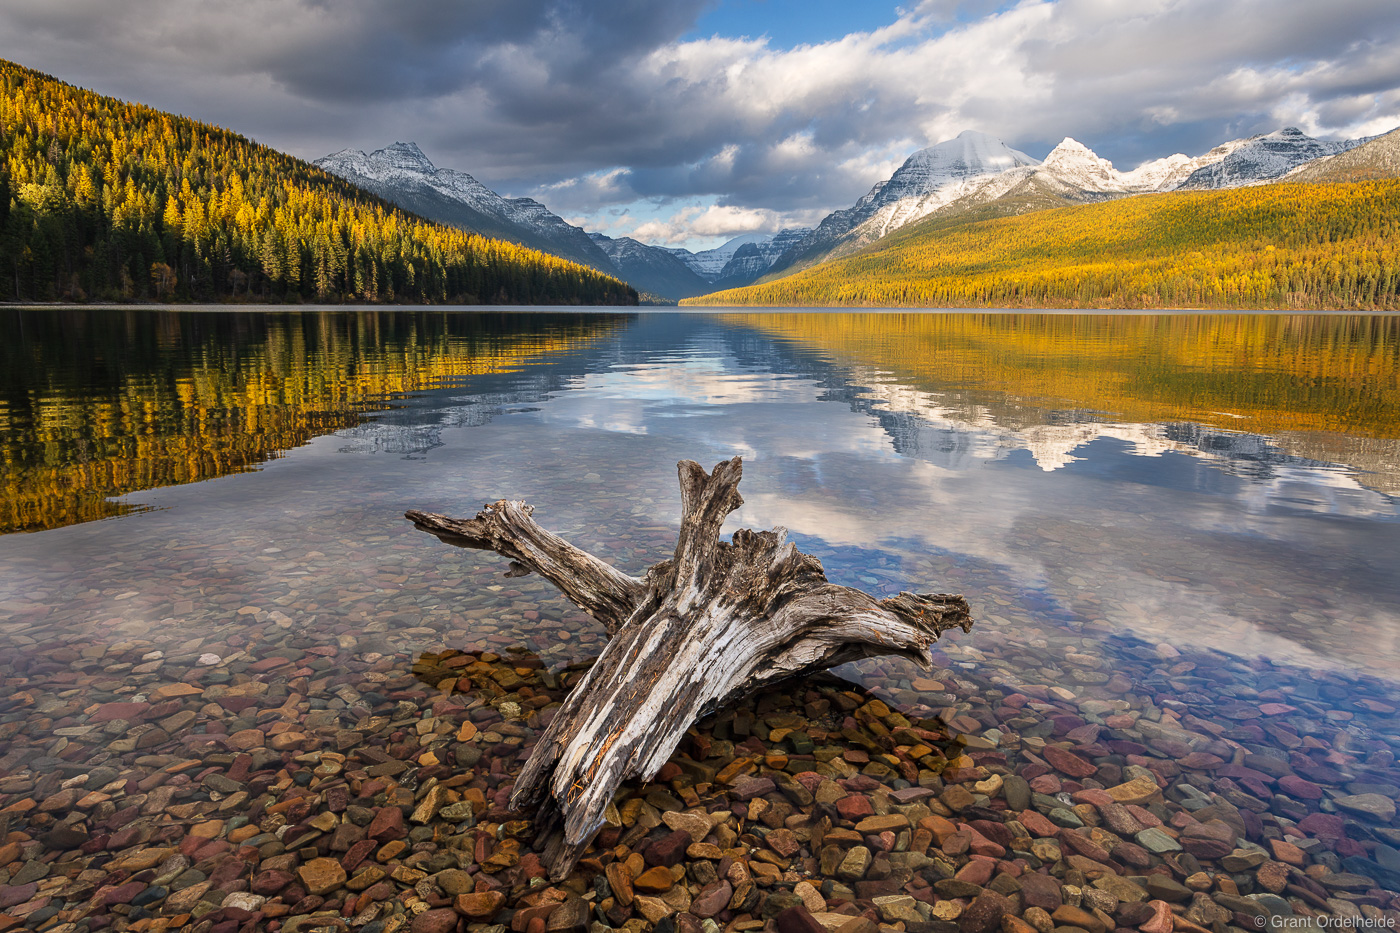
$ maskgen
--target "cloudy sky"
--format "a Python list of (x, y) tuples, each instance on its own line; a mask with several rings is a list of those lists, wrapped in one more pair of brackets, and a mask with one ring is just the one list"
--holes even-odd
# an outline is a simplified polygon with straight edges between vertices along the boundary
[(1321, 137), (1376, 134), (1400, 125), (1400, 3), (1395, 0), (926, 0), (897, 4), (874, 0), (15, 0), (0, 2), (0, 55), (76, 84), (222, 125), (309, 160), (346, 147), (370, 150), (397, 140), (416, 140), (437, 165), (465, 170), (504, 195), (537, 197), (556, 212), (593, 230), (701, 249), (738, 234), (813, 223), (833, 209), (846, 207), (917, 149), (973, 128), (1039, 157), (1068, 134), (1124, 168), (1177, 151), (1195, 155), (1224, 140), (1294, 125)]

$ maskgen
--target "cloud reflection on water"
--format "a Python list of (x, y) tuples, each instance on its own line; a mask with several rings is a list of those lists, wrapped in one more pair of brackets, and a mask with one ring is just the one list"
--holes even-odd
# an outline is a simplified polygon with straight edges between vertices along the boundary
[[(820, 380), (754, 372), (712, 349), (696, 349), (688, 358), (585, 375), (537, 415), (555, 429), (641, 432), (747, 457), (745, 503), (725, 527), (786, 527), (808, 547), (880, 549), (909, 559), (919, 551), (949, 554), (996, 570), (996, 576), (1025, 590), (1042, 590), (1068, 614), (1077, 614), (1075, 593), (1093, 592), (1097, 616), (1151, 643), (1194, 644), (1311, 667), (1362, 666), (1393, 676), (1400, 667), (1396, 617), (1374, 604), (1386, 556), (1394, 556), (1393, 536), (1361, 535), (1382, 547), (1373, 553), (1356, 540), (1359, 528), (1396, 519), (1395, 503), (1339, 465), (1287, 455), (1266, 437), (1198, 425), (1080, 421), (1005, 426), (988, 409), (966, 418), (967, 406), (889, 379), (859, 387), (868, 407), (834, 406)], [(1326, 604), (1310, 615), (1284, 611), (1299, 586), (1324, 595)], [(674, 523), (674, 504), (665, 498), (647, 505), (648, 516), (660, 523)], [(911, 576), (909, 586), (939, 585)], [(828, 559), (834, 578), (847, 570)], [(1341, 563), (1350, 566), (1340, 577), (1329, 575)], [(1347, 574), (1366, 585), (1348, 589)]]

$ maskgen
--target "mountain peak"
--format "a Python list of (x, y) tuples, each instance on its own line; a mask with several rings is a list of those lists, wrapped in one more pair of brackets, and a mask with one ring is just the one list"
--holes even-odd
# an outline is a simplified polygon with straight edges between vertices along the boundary
[(1039, 161), (1007, 146), (997, 137), (976, 130), (965, 130), (952, 139), (943, 141), (914, 153), (895, 174), (891, 182), (907, 171), (937, 175), (946, 178), (967, 177), (1004, 171), (1022, 165), (1036, 165)]
[(367, 154), (362, 150), (354, 149), (349, 147), (330, 154), (317, 161), (334, 160), (338, 161), (361, 160), (368, 158)]
[(1123, 189), (1123, 181), (1110, 162), (1098, 156), (1090, 149), (1071, 137), (1066, 137), (1046, 157), (1042, 168), (1083, 189), (1098, 191), (1117, 191)]
[(1066, 136), (1052, 151), (1052, 156), (1056, 153), (1086, 153), (1090, 155), (1094, 155), (1091, 149), (1073, 138)]
[(1362, 139), (1339, 141), (1320, 140), (1311, 137), (1296, 127), (1286, 127), (1277, 131), (1223, 144), (1214, 148), (1202, 160), (1206, 163), (1186, 179), (1181, 187), (1214, 189), (1260, 183), (1277, 178), (1308, 162), (1355, 148), (1367, 140)]
[(370, 159), (391, 163), (397, 168), (420, 171), (426, 174), (436, 171), (435, 166), (415, 142), (396, 142), (371, 154)]

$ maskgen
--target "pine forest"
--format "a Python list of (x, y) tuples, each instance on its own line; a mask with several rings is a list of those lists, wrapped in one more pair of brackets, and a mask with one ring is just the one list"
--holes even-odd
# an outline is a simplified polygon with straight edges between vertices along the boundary
[(363, 302), (565, 304), (636, 304), (637, 292), (613, 277), (537, 251), (421, 220), (307, 163), (220, 128), (83, 90), (13, 63), (0, 61), (0, 300), (39, 301)]
[(1156, 194), (991, 219), (974, 215), (916, 223), (855, 254), (769, 282), (685, 300), (682, 304), (788, 306), (1030, 308), (1400, 310), (1400, 181), (1392, 179), (1348, 184), (1268, 184), (1229, 190)]

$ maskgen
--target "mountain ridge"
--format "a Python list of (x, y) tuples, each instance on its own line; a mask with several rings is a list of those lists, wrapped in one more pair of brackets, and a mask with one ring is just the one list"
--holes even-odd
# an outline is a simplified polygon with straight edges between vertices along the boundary
[(768, 282), (687, 301), (687, 305), (741, 306), (1233, 309), (1400, 311), (1400, 177), (1349, 184), (1267, 184), (1220, 190), (1182, 190), (1075, 205), (1011, 216), (976, 213), (927, 217), (856, 253)]
[(370, 154), (347, 148), (315, 163), (433, 219), (512, 240), (580, 262), (635, 284), (640, 290), (672, 300), (774, 281), (824, 262), (852, 255), (902, 229), (937, 215), (988, 218), (1172, 190), (1221, 190), (1274, 181), (1320, 159), (1333, 158), (1371, 140), (1317, 140), (1291, 126), (1273, 132), (1227, 141), (1194, 158), (1179, 152), (1121, 171), (1084, 144), (1068, 135), (1040, 161), (988, 134), (970, 130), (911, 154), (890, 177), (871, 186), (851, 207), (830, 212), (816, 227), (738, 236), (713, 249), (699, 251), (648, 244), (632, 237), (611, 237), (569, 224), (531, 198), (503, 198), (465, 172), (437, 168), (415, 143), (396, 143)]
[(579, 228), (566, 222), (537, 201), (528, 198), (506, 199), (464, 171), (436, 167), (415, 142), (397, 142), (370, 153), (348, 148), (316, 160), (313, 164), (421, 215), (490, 236), (509, 240), (577, 262), (618, 278), (625, 278), (607, 255)]
[(632, 304), (637, 295), (618, 279), (550, 255), (428, 221), (315, 166), (223, 128), (83, 89), (14, 63), (0, 59), (0, 253), (7, 267), (0, 279), (0, 299), (23, 301), (269, 301), (575, 304)]
[[(879, 182), (850, 208), (831, 212), (809, 236), (778, 258), (758, 281), (765, 284), (826, 261), (849, 256), (901, 228), (940, 213), (966, 213), (1000, 201), (1000, 212), (1010, 214), (1111, 198), (1184, 189), (1223, 189), (1275, 180), (1301, 164), (1357, 147), (1368, 140), (1323, 141), (1308, 136), (1294, 126), (1273, 132), (1230, 141), (1194, 158), (1180, 153), (1143, 163), (1129, 172), (1120, 171), (1079, 141), (1067, 136), (1041, 161), (1011, 148), (997, 138), (971, 130), (915, 153), (887, 180)], [(947, 165), (941, 172), (931, 166)]]
[(1361, 145), (1343, 152), (1317, 159), (1293, 169), (1280, 180), (1287, 182), (1355, 182), (1400, 176), (1400, 128), (1369, 139)]
[[(372, 152), (347, 148), (315, 160), (315, 165), (399, 205), (434, 220), (557, 255), (628, 282), (640, 290), (672, 301), (720, 288), (749, 284), (765, 271), (799, 231), (786, 230), (767, 235), (755, 234), (735, 237), (719, 247), (701, 252), (650, 245), (629, 237), (614, 238), (569, 224), (533, 198), (504, 198), (466, 172), (436, 166), (416, 143), (399, 141)], [(736, 252), (747, 248), (738, 264), (729, 265)]]

